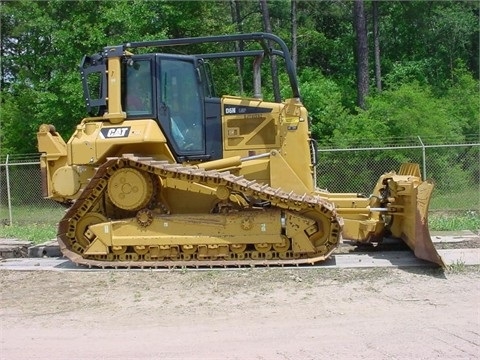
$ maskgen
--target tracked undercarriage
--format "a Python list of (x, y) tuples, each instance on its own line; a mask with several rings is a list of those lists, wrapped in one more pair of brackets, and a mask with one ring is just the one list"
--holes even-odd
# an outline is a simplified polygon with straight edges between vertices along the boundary
[[(336, 215), (333, 205), (318, 197), (275, 189), (227, 172), (207, 171), (194, 166), (188, 167), (156, 161), (150, 158), (125, 157), (110, 159), (101, 166), (80, 197), (67, 212), (59, 226), (59, 239), (62, 250), (71, 260), (79, 264), (94, 266), (118, 267), (225, 266), (242, 266), (260, 264), (292, 264), (313, 263), (327, 258), (340, 242), (341, 220)], [(185, 191), (200, 191), (212, 198), (210, 213), (171, 213), (169, 204), (164, 201), (170, 184)], [(142, 189), (135, 187), (139, 182), (145, 185)]]

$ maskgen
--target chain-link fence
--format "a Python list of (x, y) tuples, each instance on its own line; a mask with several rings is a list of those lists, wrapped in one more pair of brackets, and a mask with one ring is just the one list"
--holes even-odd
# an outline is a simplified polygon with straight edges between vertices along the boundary
[(65, 208), (58, 204), (42, 197), (42, 185), (39, 158), (39, 154), (29, 154), (27, 155), (9, 155), (0, 157), (0, 220), (2, 225), (14, 224), (19, 225), (35, 223), (42, 224), (56, 224), (63, 215)]
[(473, 210), (480, 213), (480, 144), (457, 144), (427, 145), (423, 144), (416, 146), (408, 146), (380, 148), (332, 149), (322, 149), (318, 151), (318, 164), (316, 168), (317, 187), (333, 192), (349, 192), (370, 194), (380, 175), (389, 171), (397, 171), (403, 162), (412, 162), (420, 164), (423, 178), (434, 179), (435, 187), (430, 206), (430, 211), (443, 210), (441, 211)]
[[(430, 207), (431, 211), (446, 211), (469, 210), (480, 212), (480, 143), (470, 144), (426, 145), (422, 143), (416, 146), (409, 146), (381, 148), (333, 149), (318, 149), (318, 164), (316, 168), (317, 187), (334, 192), (350, 192), (370, 194), (380, 175), (387, 171), (398, 170), (402, 162), (416, 162), (420, 164), (424, 177), (433, 179), (436, 183)], [(60, 205), (42, 198), (39, 154), (0, 157), (0, 221), (4, 224), (17, 224), (38, 223), (55, 224), (63, 215), (65, 209)]]

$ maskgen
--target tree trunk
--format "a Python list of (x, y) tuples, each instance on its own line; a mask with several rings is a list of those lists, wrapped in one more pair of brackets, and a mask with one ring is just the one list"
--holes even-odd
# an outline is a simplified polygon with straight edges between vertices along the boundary
[(297, 65), (298, 56), (297, 49), (297, 15), (296, 17), (297, 11), (297, 0), (291, 0), (291, 29), (292, 55), (292, 59), (295, 69)]
[(357, 77), (357, 104), (360, 108), (365, 109), (365, 99), (368, 94), (369, 89), (368, 68), (368, 44), (365, 13), (363, 0), (355, 0), (354, 3), (353, 13), (354, 17), (354, 29), (356, 37), (356, 57), (357, 67), (356, 71)]
[[(271, 73), (272, 79), (273, 91), (276, 103), (281, 101), (279, 84), (278, 77), (278, 73), (276, 61), (276, 57), (272, 54), (270, 54)], [(266, 0), (259, 0), (259, 2), (262, 14), (263, 21), (264, 31), (268, 33), (272, 33), (271, 25), (267, 2)], [(270, 41), (269, 44), (270, 47)]]
[[(232, 19), (238, 33), (243, 33), (243, 28), (242, 23), (240, 1), (238, 0), (231, 0), (230, 2)], [(244, 94), (243, 74), (244, 64), (244, 58), (240, 57), (236, 57), (236, 62), (237, 70), (239, 78), (239, 88), (240, 94)], [(244, 44), (242, 40), (235, 42), (235, 51), (244, 51)]]
[(380, 92), (382, 91), (381, 66), (380, 53), (379, 25), (379, 1), (377, 0), (372, 1), (373, 24), (374, 48), (375, 70), (376, 89)]

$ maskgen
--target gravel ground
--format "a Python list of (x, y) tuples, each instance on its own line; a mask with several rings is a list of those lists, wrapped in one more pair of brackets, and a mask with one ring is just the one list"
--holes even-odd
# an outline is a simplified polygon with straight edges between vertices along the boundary
[(467, 267), (460, 264), (445, 271), (429, 268), (325, 269), (257, 269), (160, 272), (142, 271), (98, 271), (94, 272), (16, 271), (0, 270), (1, 297), (0, 359), (286, 359), (480, 359), (480, 266)]

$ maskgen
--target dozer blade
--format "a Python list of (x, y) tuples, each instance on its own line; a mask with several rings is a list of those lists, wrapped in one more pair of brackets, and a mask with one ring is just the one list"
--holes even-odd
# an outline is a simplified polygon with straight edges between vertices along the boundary
[[(404, 185), (402, 180), (397, 180), (394, 186), (398, 192), (399, 205), (403, 206), (403, 216), (399, 216), (393, 215), (393, 219), (390, 228), (392, 235), (402, 238), (405, 242), (413, 251), (416, 257), (432, 262), (444, 267), (446, 267), (443, 260), (435, 248), (430, 235), (428, 225), (428, 212), (429, 204), (434, 185), (430, 179), (422, 182), (416, 186), (413, 182), (413, 188)], [(407, 176), (420, 176), (414, 171), (410, 168), (408, 169), (402, 166), (399, 173), (400, 177)], [(408, 178), (406, 182), (412, 184)]]

